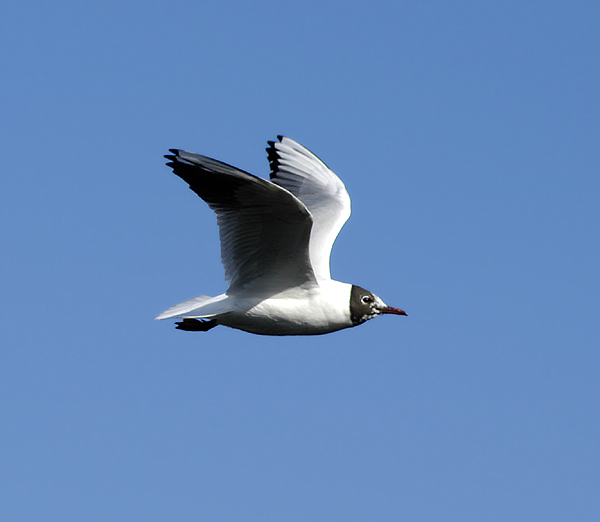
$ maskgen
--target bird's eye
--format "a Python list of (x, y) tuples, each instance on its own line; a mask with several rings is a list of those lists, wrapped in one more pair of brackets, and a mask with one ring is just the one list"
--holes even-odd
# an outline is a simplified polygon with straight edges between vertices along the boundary
[(363, 299), (361, 299), (364, 304), (369, 304), (373, 302), (373, 298), (370, 296), (366, 295), (361, 298)]

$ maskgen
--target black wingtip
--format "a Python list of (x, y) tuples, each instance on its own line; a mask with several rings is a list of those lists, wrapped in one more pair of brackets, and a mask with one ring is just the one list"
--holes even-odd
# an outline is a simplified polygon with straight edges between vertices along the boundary
[(173, 162), (177, 160), (179, 150), (177, 149), (169, 149), (169, 153), (170, 152), (173, 154), (164, 155), (164, 158), (169, 160), (169, 162)]
[[(279, 159), (278, 153), (276, 147), (275, 148), (276, 142), (272, 141), (267, 141), (269, 147), (266, 148), (267, 156), (270, 166), (271, 171), (270, 173), (270, 177), (272, 180), (276, 178), (276, 174), (278, 169)], [(279, 135), (278, 138), (282, 138)]]
[(177, 169), (178, 164), (176, 156), (168, 155), (163, 156), (169, 161), (166, 162), (166, 166), (170, 168), (175, 172), (176, 167)]
[[(267, 141), (268, 147), (265, 149), (268, 151), (274, 148), (274, 147), (276, 143), (277, 142), (270, 140)], [(285, 137), (281, 135), (277, 135), (277, 138), (280, 143), (284, 138)]]
[(174, 169), (178, 162), (179, 154), (180, 150), (178, 149), (169, 149), (169, 151), (173, 154), (164, 155), (164, 158), (168, 160), (167, 164), (166, 165)]

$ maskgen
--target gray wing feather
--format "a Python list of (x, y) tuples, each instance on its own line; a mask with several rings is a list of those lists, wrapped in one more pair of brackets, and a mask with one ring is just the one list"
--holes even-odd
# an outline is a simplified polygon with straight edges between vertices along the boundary
[(191, 189), (203, 199), (216, 214), (220, 233), (222, 262), (224, 266), (226, 279), (230, 283), (229, 293), (255, 286), (264, 287), (269, 292), (275, 293), (289, 287), (311, 283), (316, 284), (316, 279), (310, 263), (309, 244), (312, 221), (311, 215), (304, 204), (288, 191), (275, 184), (213, 159), (182, 150), (170, 149), (172, 155), (165, 156), (174, 173), (188, 183)]
[(312, 267), (319, 281), (330, 280), (330, 255), (333, 244), (339, 232), (351, 213), (351, 205), (349, 196), (343, 183), (321, 160), (307, 149), (290, 138), (279, 136), (279, 142), (270, 142), (267, 151), (271, 169), (271, 180), (276, 184), (286, 189), (296, 196), (310, 210), (313, 220), (309, 250)]

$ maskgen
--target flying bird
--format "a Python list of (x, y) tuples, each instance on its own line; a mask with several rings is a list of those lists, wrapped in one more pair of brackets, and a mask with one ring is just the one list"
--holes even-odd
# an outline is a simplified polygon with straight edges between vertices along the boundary
[(156, 319), (178, 318), (177, 329), (189, 331), (207, 331), (219, 324), (251, 333), (269, 335), (310, 335), (323, 334), (358, 325), (381, 314), (407, 315), (403, 310), (386, 305), (378, 296), (358, 286), (333, 280), (330, 276), (330, 253), (336, 237), (351, 213), (350, 198), (343, 183), (320, 159), (294, 140), (278, 135), (278, 141), (269, 141), (267, 150), (271, 171), (268, 181), (216, 160), (184, 150), (170, 149), (167, 165), (216, 213), (220, 236), (222, 262), (229, 287), (225, 293), (214, 297), (202, 295), (176, 305), (159, 315)]

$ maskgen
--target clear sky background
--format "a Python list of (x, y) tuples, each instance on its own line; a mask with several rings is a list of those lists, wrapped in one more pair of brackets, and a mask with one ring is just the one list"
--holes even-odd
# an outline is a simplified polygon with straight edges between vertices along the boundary
[[(600, 35), (599, 2), (460, 1), (145, 2), (23, 2), (6, 3), (0, 19), (2, 175), (1, 179), (0, 518), (4, 521), (126, 520), (163, 521), (598, 521), (600, 516)], [(215, 216), (163, 163), (168, 148), (186, 148), (267, 177), (266, 141), (279, 134), (290, 135), (315, 153), (343, 179), (353, 200), (353, 213), (333, 248), (333, 278), (366, 287), (410, 315), (381, 317), (359, 327), (319, 337), (271, 339), (221, 327), (206, 333), (176, 332), (172, 321), (153, 321), (165, 308), (199, 294), (217, 294), (225, 291)]]

